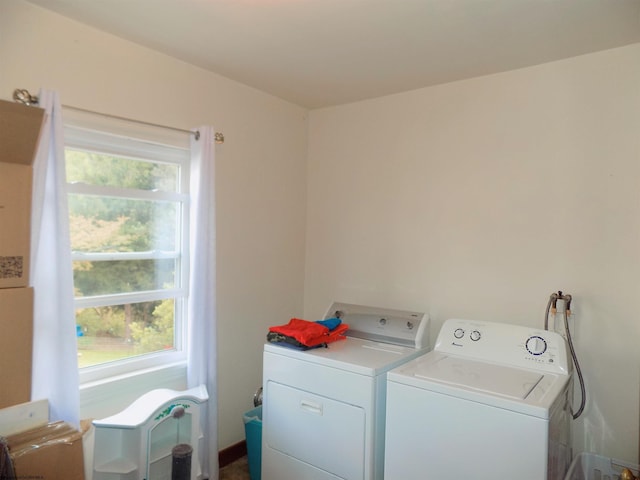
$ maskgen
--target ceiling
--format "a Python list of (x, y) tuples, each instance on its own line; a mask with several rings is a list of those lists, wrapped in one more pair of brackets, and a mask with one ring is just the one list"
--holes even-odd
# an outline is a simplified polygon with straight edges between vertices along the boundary
[(640, 42), (640, 0), (27, 0), (32, 3), (70, 18), (177, 58), (310, 109), (348, 103), (452, 81), (514, 69)]

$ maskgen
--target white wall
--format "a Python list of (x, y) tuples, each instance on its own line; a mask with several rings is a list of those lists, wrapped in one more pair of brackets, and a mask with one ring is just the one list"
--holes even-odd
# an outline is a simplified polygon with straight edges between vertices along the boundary
[[(42, 87), (59, 91), (63, 104), (186, 129), (204, 124), (212, 125), (226, 136), (226, 144), (216, 147), (217, 163), (216, 167), (219, 343), (219, 414), (220, 449), (245, 439), (241, 413), (253, 407), (253, 394), (262, 382), (262, 346), (268, 327), (303, 313), (304, 227), (306, 192), (306, 111), (299, 107), (171, 58), (84, 26), (18, 0), (0, 0), (0, 98), (10, 99), (14, 88), (27, 88), (34, 94)], [(105, 388), (93, 391), (81, 414), (86, 417), (100, 417), (117, 411), (150, 386), (148, 382), (129, 382), (116, 398)], [(157, 385), (172, 388), (180, 384), (180, 379), (166, 378)]]
[[(217, 148), (220, 449), (244, 439), (241, 413), (251, 407), (251, 396), (261, 382), (261, 347), (267, 327), (295, 315), (321, 316), (332, 300), (430, 311), (434, 335), (447, 317), (473, 317), (540, 326), (548, 295), (558, 288), (574, 295), (576, 347), (586, 375), (590, 397), (585, 415), (575, 423), (576, 448), (634, 461), (638, 455), (638, 436), (640, 359), (638, 311), (640, 211), (640, 44), (517, 71), (311, 112), (309, 136), (305, 110), (229, 80), (70, 21), (18, 0), (0, 0), (0, 98), (9, 99), (15, 87), (57, 89), (64, 104), (182, 128), (210, 123), (226, 135), (226, 144)], [(123, 397), (110, 402), (116, 411), (130, 399)], [(305, 270), (305, 217), (307, 249)]]
[(463, 81), (333, 108), (310, 112), (305, 316), (315, 318), (322, 314), (332, 300), (429, 311), (435, 336), (444, 320), (451, 317), (484, 319), (541, 327), (549, 294), (560, 289), (574, 296), (576, 349), (586, 377), (589, 398), (585, 414), (574, 423), (575, 451), (591, 451), (632, 461), (638, 458), (640, 355), (638, 309), (640, 265), (640, 44), (531, 68)]

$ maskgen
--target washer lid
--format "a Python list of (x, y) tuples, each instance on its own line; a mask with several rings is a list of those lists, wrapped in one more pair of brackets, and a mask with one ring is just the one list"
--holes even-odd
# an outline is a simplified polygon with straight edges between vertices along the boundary
[(426, 365), (424, 369), (415, 374), (417, 378), (430, 379), (452, 385), (461, 386), (483, 392), (521, 400), (526, 398), (542, 379), (543, 375), (536, 372), (525, 371), (505, 366), (496, 365), (454, 357), (446, 356), (436, 362)]
[(535, 369), (524, 369), (513, 366), (487, 362), (454, 355), (448, 355), (441, 352), (431, 351), (391, 370), (387, 375), (388, 383), (403, 384), (416, 389), (428, 391), (534, 416), (545, 419), (550, 418), (551, 410), (556, 401), (562, 401), (570, 385), (570, 375), (542, 372)]

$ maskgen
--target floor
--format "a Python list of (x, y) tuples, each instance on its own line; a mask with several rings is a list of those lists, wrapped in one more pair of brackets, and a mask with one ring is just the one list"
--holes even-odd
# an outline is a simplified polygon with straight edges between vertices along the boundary
[(250, 480), (249, 470), (247, 457), (245, 456), (220, 469), (219, 476), (219, 480)]

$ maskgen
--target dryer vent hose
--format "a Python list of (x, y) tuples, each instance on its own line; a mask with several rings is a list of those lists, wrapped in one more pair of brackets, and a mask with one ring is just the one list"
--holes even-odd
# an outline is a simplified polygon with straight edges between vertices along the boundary
[(568, 319), (571, 313), (570, 308), (572, 299), (571, 295), (563, 294), (561, 290), (551, 295), (546, 309), (544, 326), (545, 330), (549, 330), (549, 317), (550, 313), (557, 314), (557, 300), (563, 300), (564, 302), (563, 315), (565, 332), (570, 351), (571, 356), (576, 369), (581, 391), (581, 403), (579, 409), (574, 413), (572, 408), (572, 415), (574, 420), (581, 416), (584, 410), (586, 403), (586, 390), (584, 380), (573, 343), (570, 331)]
[(254, 395), (253, 400), (254, 407), (258, 407), (258, 406), (262, 405), (263, 399), (263, 388), (261, 385), (256, 391)]

